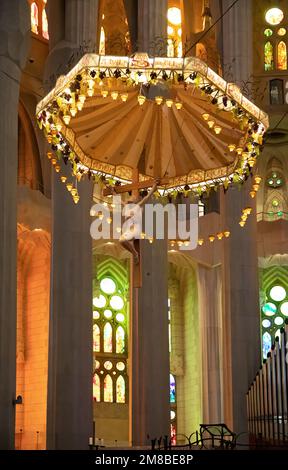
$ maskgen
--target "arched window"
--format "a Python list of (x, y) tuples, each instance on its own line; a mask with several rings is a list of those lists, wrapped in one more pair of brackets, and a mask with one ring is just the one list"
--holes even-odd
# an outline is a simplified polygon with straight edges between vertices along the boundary
[(280, 70), (287, 70), (287, 19), (284, 13), (280, 8), (274, 7), (266, 11), (265, 17), (266, 27), (264, 30), (264, 67), (265, 71), (271, 71), (275, 69)]
[(31, 30), (34, 34), (38, 34), (39, 18), (38, 6), (37, 6), (36, 2), (33, 2), (31, 5)]
[(99, 55), (105, 55), (105, 31), (103, 27), (101, 27), (100, 33), (99, 50)]
[(261, 308), (262, 349), (263, 358), (266, 358), (269, 351), (277, 336), (280, 336), (281, 327), (284, 326), (285, 319), (288, 318), (288, 267), (280, 266), (264, 269), (263, 278), (263, 284)]
[(273, 62), (273, 47), (271, 42), (269, 41), (268, 40), (265, 44), (265, 71), (268, 71), (273, 70), (274, 67)]
[(104, 379), (104, 402), (113, 402), (113, 381), (110, 375), (108, 374), (107, 374)]
[(280, 105), (284, 104), (283, 82), (283, 80), (279, 79), (272, 79), (274, 80), (270, 80), (270, 104), (273, 105)]
[(96, 372), (93, 377), (93, 399), (98, 402), (100, 402), (100, 379), (98, 374)]
[(286, 70), (287, 68), (287, 50), (286, 45), (284, 41), (280, 41), (278, 44), (277, 49), (277, 69), (280, 70)]
[(41, 37), (46, 40), (49, 40), (48, 25), (48, 21), (45, 6), (46, 8), (47, 0), (38, 0), (32, 1), (30, 0), (31, 18), (31, 31), (35, 34)]
[(47, 15), (46, 12), (45, 7), (42, 12), (42, 35), (44, 39), (49, 40), (48, 23)]
[(279, 219), (287, 219), (288, 215), (288, 201), (286, 181), (285, 174), (283, 168), (282, 162), (274, 157), (268, 162), (268, 165), (264, 189), (264, 202), (263, 206), (264, 220), (272, 222)]
[(176, 383), (175, 378), (171, 373), (170, 376), (170, 434), (171, 442), (174, 446), (176, 443), (176, 425), (177, 419), (176, 412), (177, 414), (176, 405)]
[[(109, 403), (115, 402), (120, 404), (127, 403), (127, 308), (125, 289), (120, 281), (113, 274), (113, 268), (111, 271), (107, 270), (104, 274), (101, 271), (100, 279), (97, 283), (97, 297), (93, 297), (93, 344), (94, 360), (93, 395), (94, 401), (103, 401)], [(95, 384), (96, 375), (100, 380)], [(96, 397), (96, 387), (99, 392)]]
[(182, 21), (181, 12), (180, 8), (174, 7), (168, 8), (167, 15), (168, 24), (167, 29), (167, 57), (183, 57), (182, 36)]

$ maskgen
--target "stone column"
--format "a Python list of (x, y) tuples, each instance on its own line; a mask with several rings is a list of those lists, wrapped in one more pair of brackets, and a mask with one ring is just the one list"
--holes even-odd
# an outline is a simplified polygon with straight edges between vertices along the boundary
[[(49, 334), (48, 395), (47, 412), (47, 449), (88, 449), (88, 441), (92, 433), (93, 412), (92, 403), (92, 244), (90, 233), (90, 209), (92, 201), (92, 185), (87, 179), (78, 185), (80, 201), (76, 206), (57, 174), (53, 173), (52, 190), (52, 255), (51, 278), (51, 298)], [(97, 0), (67, 0), (66, 4), (65, 17), (66, 23), (59, 27), (65, 28), (65, 40), (60, 41), (50, 53), (46, 72), (46, 76), (59, 75), (59, 70), (67, 71), (67, 59), (72, 51), (79, 60), (78, 54), (85, 41), (97, 35)], [(53, 10), (53, 2), (49, 12), (53, 22), (58, 10)], [(71, 176), (67, 167), (67, 175)]]
[[(252, 29), (253, 13), (251, 0), (242, 0), (236, 4), (223, 18), (222, 23), (222, 33), (223, 39), (222, 43), (223, 47), (222, 54), (224, 79), (225, 77), (228, 82), (234, 82), (240, 85), (247, 81), (249, 77), (251, 77), (252, 70), (253, 50)], [(223, 0), (223, 13), (227, 10), (232, 3), (232, 0)]]
[(168, 0), (145, 0), (138, 0), (138, 50), (141, 52), (146, 52), (153, 56), (167, 56), (167, 18)]
[(28, 3), (15, 0), (2, 0), (0, 4), (0, 98), (1, 106), (0, 129), (1, 146), (0, 199), (0, 333), (0, 449), (14, 449), (15, 407), (13, 403), (16, 390), (16, 274), (17, 249), (16, 248), (17, 200), (18, 120), (19, 85), (21, 77), (21, 70), (26, 61), (30, 29), (30, 19)]
[[(258, 270), (257, 247), (257, 225), (255, 203), (249, 196), (249, 190), (250, 182), (246, 182), (246, 188), (240, 191), (236, 188), (230, 189), (226, 195), (222, 194), (221, 209), (223, 220), (223, 225), (231, 230), (231, 237), (223, 243), (223, 278), (224, 294), (223, 337), (224, 403), (224, 412), (225, 420), (235, 432), (247, 432), (246, 395), (248, 388), (256, 374), (260, 364), (260, 335)], [(239, 222), (243, 207), (251, 206), (253, 210), (244, 228), (239, 227)]]
[(222, 290), (221, 267), (209, 268), (198, 264), (197, 269), (198, 292), (199, 298), (199, 316), (202, 354), (202, 378), (203, 422), (208, 423), (218, 423), (223, 422), (223, 409), (222, 402), (223, 398), (222, 391), (222, 325)]
[(130, 415), (130, 441), (133, 446), (149, 445), (151, 439), (168, 436), (170, 432), (169, 387), (169, 358), (168, 335), (168, 309), (167, 305), (168, 291), (167, 283), (168, 279), (167, 245), (165, 241), (159, 240), (150, 245), (147, 241), (141, 242), (142, 274), (142, 287), (138, 289), (133, 289), (131, 302), (132, 308), (130, 323), (131, 327), (130, 332), (130, 393), (129, 397)]

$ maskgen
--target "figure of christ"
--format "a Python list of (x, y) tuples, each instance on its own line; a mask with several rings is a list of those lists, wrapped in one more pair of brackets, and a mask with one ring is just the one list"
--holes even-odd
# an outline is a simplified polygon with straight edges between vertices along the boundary
[[(123, 215), (127, 218), (134, 218), (135, 223), (129, 226), (129, 229), (125, 230), (122, 234), (120, 238), (120, 242), (121, 246), (131, 253), (133, 257), (133, 261), (136, 265), (139, 264), (139, 243), (135, 242), (141, 238), (141, 224), (137, 224), (137, 218), (140, 216), (139, 211), (141, 211), (141, 217), (142, 219), (143, 207), (148, 201), (156, 190), (159, 183), (159, 179), (156, 179), (153, 186), (145, 197), (141, 198), (139, 195), (135, 197), (132, 196), (127, 202), (121, 203), (124, 207), (123, 211)], [(109, 187), (109, 188), (113, 194), (118, 195), (113, 187)], [(131, 205), (133, 207), (128, 207)]]

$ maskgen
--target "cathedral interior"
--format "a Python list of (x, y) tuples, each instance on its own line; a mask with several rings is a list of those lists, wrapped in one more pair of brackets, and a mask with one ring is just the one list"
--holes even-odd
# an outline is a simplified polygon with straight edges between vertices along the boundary
[[(288, 326), (288, 77), (287, 58), (288, 36), (288, 0), (0, 0), (0, 13), (1, 180), (0, 191), (0, 448), (21, 450), (88, 449), (90, 443), (109, 448), (145, 447), (161, 436), (168, 436), (170, 445), (186, 444), (203, 424), (223, 423), (248, 445), (260, 436), (269, 445), (270, 440), (287, 441), (288, 366), (285, 355)], [(127, 57), (145, 67), (142, 58), (197, 59), (203, 70), (212, 70), (220, 83), (235, 84), (237, 93), (258, 108), (269, 124), (250, 161), (249, 174), (228, 186), (215, 185), (205, 191), (197, 186), (198, 233), (196, 249), (180, 250), (184, 242), (177, 240), (139, 240), (141, 264), (136, 265), (131, 255), (118, 240), (91, 238), (90, 229), (102, 179), (76, 177), (69, 189), (70, 166), (58, 161), (57, 130), (50, 137), (37, 121), (37, 109), (77, 64), (90, 55), (112, 58)], [(185, 103), (184, 88), (178, 92), (184, 104), (166, 99), (165, 109), (179, 105), (171, 118), (169, 139), (153, 137), (157, 150), (152, 161), (152, 149), (146, 151), (141, 134), (145, 125), (154, 131), (166, 123), (153, 125), (147, 103), (155, 97), (138, 95), (137, 111), (123, 112), (133, 92), (96, 95), (88, 80), (89, 122), (79, 100), (73, 130), (81, 148), (101, 157), (103, 165), (133, 165), (137, 153), (136, 171), (159, 170), (163, 161), (186, 174), (189, 158), (203, 154), (203, 161), (194, 160), (195, 169), (216, 168), (220, 152), (211, 145), (218, 139), (227, 146), (234, 130), (222, 132), (210, 118), (213, 135), (210, 140), (196, 128), (189, 129), (179, 125), (180, 113), (189, 112), (202, 127), (206, 115)], [(174, 200), (183, 200), (187, 186), (173, 193)], [(175, 161), (169, 160), (170, 136), (174, 143)], [(217, 94), (211, 97), (205, 88), (201, 97), (217, 102)], [(67, 126), (71, 118), (65, 110), (60, 116)], [(154, 107), (165, 113), (162, 96)], [(231, 164), (230, 151), (225, 162)]]

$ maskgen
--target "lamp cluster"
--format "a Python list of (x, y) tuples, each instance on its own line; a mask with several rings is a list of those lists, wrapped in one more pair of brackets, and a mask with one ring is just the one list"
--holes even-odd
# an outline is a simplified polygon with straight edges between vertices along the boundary
[(241, 220), (240, 218), (239, 224), (242, 228), (244, 227), (247, 221), (248, 217), (251, 213), (252, 212), (252, 208), (251, 207), (247, 207), (242, 210)]
[(261, 177), (257, 175), (254, 179), (254, 183), (250, 192), (250, 196), (252, 199), (255, 198), (256, 195), (260, 187), (260, 182), (261, 184), (262, 179)]

